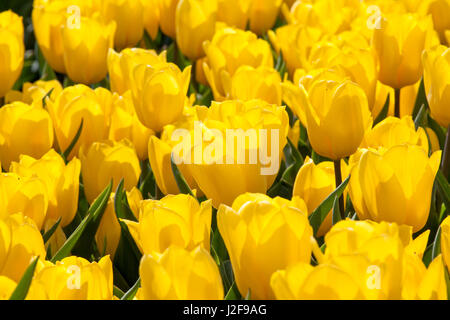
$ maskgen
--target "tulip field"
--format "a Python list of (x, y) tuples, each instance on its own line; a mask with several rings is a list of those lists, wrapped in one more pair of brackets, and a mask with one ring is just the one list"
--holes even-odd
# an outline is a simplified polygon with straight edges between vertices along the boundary
[(450, 0), (0, 0), (0, 284), (0, 300), (449, 300), (450, 290)]

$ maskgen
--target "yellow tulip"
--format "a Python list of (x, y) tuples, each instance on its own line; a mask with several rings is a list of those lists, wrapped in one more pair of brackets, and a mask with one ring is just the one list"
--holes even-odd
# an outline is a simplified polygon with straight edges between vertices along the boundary
[(428, 154), (429, 145), (426, 131), (420, 127), (416, 130), (414, 123), (411, 116), (406, 116), (400, 119), (395, 117), (388, 117), (366, 132), (366, 134), (361, 144), (361, 148), (372, 148), (377, 149), (380, 147), (389, 148), (403, 144), (416, 145), (422, 147)]
[(211, 200), (216, 209), (221, 203), (231, 205), (237, 196), (246, 192), (265, 193), (273, 183), (277, 174), (283, 149), (286, 143), (289, 126), (288, 116), (284, 107), (269, 104), (261, 100), (255, 100), (244, 102), (237, 100), (231, 100), (220, 103), (213, 102), (201, 124), (195, 127), (190, 134), (194, 139), (193, 150), (184, 150), (194, 156), (194, 161), (188, 159), (190, 163), (186, 163), (200, 190)]
[(25, 271), (33, 259), (38, 256), (43, 260), (46, 254), (42, 237), (38, 229), (32, 219), (25, 216), (19, 213), (8, 216), (4, 219), (0, 219), (0, 275), (6, 276), (18, 283), (21, 279)]
[(380, 19), (380, 28), (375, 28), (372, 41), (376, 52), (379, 65), (379, 71), (378, 78), (384, 84), (397, 89), (416, 83), (422, 75), (422, 64), (421, 59), (422, 51), (426, 49), (427, 39), (427, 35), (431, 27), (431, 18), (421, 18), (412, 14), (394, 14)]
[(217, 20), (225, 23), (229, 26), (244, 30), (246, 29), (249, 17), (248, 16), (250, 7), (252, 3), (252, 0), (218, 0), (218, 5)]
[(410, 298), (414, 295), (424, 276), (426, 269), (421, 259), (428, 239), (428, 233), (423, 237), (412, 240), (412, 227), (383, 222), (379, 223), (371, 221), (356, 221), (347, 219), (334, 225), (325, 237), (326, 248), (324, 256), (318, 248), (314, 253), (321, 262), (325, 264), (331, 263), (350, 274), (359, 287), (365, 299), (393, 299)]
[(395, 146), (385, 151), (381, 148), (378, 152), (371, 150), (363, 151), (362, 155), (352, 170), (349, 186), (349, 190), (353, 205), (360, 219), (371, 219), (375, 221), (386, 221), (409, 225), (413, 227), (414, 232), (421, 230), (425, 225), (428, 218), (431, 200), (431, 195), (435, 176), (439, 167), (442, 151), (434, 152), (430, 159), (427, 152), (422, 147), (404, 144), (404, 145)]
[(127, 48), (118, 53), (112, 49), (108, 52), (107, 62), (111, 85), (111, 90), (118, 93), (119, 95), (123, 95), (126, 91), (131, 89), (131, 82), (134, 77), (133, 73), (136, 66), (141, 64), (148, 65), (155, 67), (166, 64), (166, 52), (164, 51), (159, 55), (153, 50), (146, 50), (138, 48)]
[(120, 141), (124, 139), (130, 140), (133, 144), (136, 150), (136, 152), (140, 160), (146, 160), (148, 157), (148, 142), (150, 137), (154, 135), (154, 132), (143, 125), (139, 120), (135, 112), (133, 103), (130, 92), (128, 91), (123, 96), (113, 95), (113, 110), (111, 116), (111, 121), (109, 135), (109, 139), (115, 141)]
[(238, 197), (231, 208), (225, 205), (220, 206), (217, 215), (217, 221), (218, 227), (229, 253), (237, 286), (242, 296), (246, 296), (250, 289), (252, 299), (271, 299), (275, 297), (270, 285), (270, 277), (275, 272), (297, 262), (309, 263), (311, 252), (310, 238), (312, 237), (312, 228), (309, 223), (304, 203), (303, 210), (293, 203), (278, 198), (272, 199), (263, 195), (257, 196), (245, 194)]
[(23, 85), (22, 91), (14, 91), (16, 90), (9, 91), (5, 97), (5, 103), (11, 103), (17, 101), (23, 102), (27, 104), (32, 104), (32, 103), (36, 106), (43, 107), (43, 100), (47, 95), (50, 100), (54, 101), (58, 95), (64, 90), (58, 80), (53, 80), (47, 81), (39, 80), (33, 83), (27, 82)]
[(447, 127), (450, 125), (450, 110), (449, 106), (450, 102), (450, 78), (449, 74), (450, 70), (450, 49), (444, 46), (440, 46), (433, 49), (427, 50), (423, 54), (424, 76), (424, 82), (432, 117), (442, 126)]
[(21, 154), (29, 155), (35, 157), (40, 157), (50, 150), (53, 144), (54, 136), (52, 122), (48, 113), (45, 109), (32, 105), (28, 105), (21, 102), (16, 102), (11, 104), (3, 106), (0, 110), (0, 160), (4, 169), (8, 169), (11, 161), (18, 161)]
[(159, 30), (160, 18), (159, 0), (142, 0), (143, 4), (144, 16), (144, 27), (147, 32), (151, 37), (152, 39), (156, 39)]
[(218, 101), (224, 101), (227, 91), (225, 86), (240, 66), (247, 65), (255, 68), (260, 66), (273, 67), (273, 59), (270, 45), (262, 39), (258, 39), (254, 33), (237, 29), (222, 26), (217, 29), (212, 40), (204, 42), (204, 50), (208, 60), (203, 65), (205, 74), (214, 94), (214, 98)]
[(182, 71), (174, 64), (168, 63), (163, 67), (156, 67), (141, 64), (134, 68), (134, 77), (132, 81), (132, 93), (135, 109), (139, 119), (146, 127), (156, 132), (160, 132), (166, 124), (170, 124), (178, 120), (182, 114), (187, 93), (191, 74), (191, 65)]
[(54, 264), (49, 262), (39, 271), (35, 274), (31, 288), (34, 286), (40, 286), (46, 294), (46, 300), (109, 300), (113, 299), (113, 272), (112, 263), (109, 256), (105, 256), (97, 262), (90, 262), (80, 257), (70, 256), (59, 261)]
[(139, 271), (141, 279), (141, 287), (136, 295), (139, 300), (222, 300), (224, 297), (224, 291), (220, 274), (218, 268), (213, 259), (205, 249), (198, 247), (191, 252), (176, 246), (171, 246), (161, 254), (155, 253), (143, 255), (140, 265)]
[(64, 57), (63, 36), (61, 30), (62, 25), (75, 29), (80, 21), (81, 16), (90, 16), (96, 10), (91, 0), (34, 0), (33, 4), (32, 17), (33, 27), (38, 45), (48, 63), (52, 69), (60, 73), (66, 73), (66, 69), (64, 63)]
[(5, 276), (0, 276), (0, 300), (9, 300), (9, 299), (11, 295), (14, 291), (17, 285), (18, 284), (14, 281)]
[(46, 189), (46, 186), (43, 180), (34, 176), (22, 176), (15, 173), (0, 173), (0, 189), (3, 191), (1, 195), (2, 199), (0, 210), (0, 218), (4, 218), (12, 214), (19, 213), (23, 213), (23, 215), (33, 219), (39, 231), (42, 227), (46, 217), (48, 206), (48, 193)]
[(271, 286), (277, 299), (286, 300), (361, 300), (363, 296), (359, 287), (352, 275), (336, 266), (332, 264), (321, 264), (315, 267), (302, 262), (290, 266), (285, 270), (276, 271), (271, 278)]
[(372, 126), (372, 117), (368, 107), (367, 97), (363, 90), (356, 84), (346, 80), (341, 82), (322, 80), (313, 84), (308, 95), (302, 86), (302, 100), (305, 110), (308, 133), (311, 145), (318, 154), (336, 160), (343, 158), (352, 154), (356, 151), (362, 140), (366, 131)]
[(231, 99), (247, 101), (255, 99), (260, 99), (272, 104), (281, 105), (281, 78), (279, 73), (275, 69), (263, 66), (261, 67), (255, 68), (248, 66), (241, 66), (236, 72), (231, 79), (231, 93)]
[(124, 181), (124, 190), (129, 191), (137, 185), (141, 171), (140, 164), (135, 149), (129, 140), (124, 140), (119, 142), (107, 141), (95, 142), (86, 151), (84, 148), (80, 149), (81, 170), (84, 186), (85, 195), (89, 203), (92, 203), (95, 199), (101, 193), (111, 180), (113, 180), (113, 190), (115, 190), (123, 177)]
[(143, 4), (141, 0), (107, 0), (102, 2), (102, 13), (104, 18), (108, 21), (116, 21), (117, 27), (114, 38), (114, 46), (119, 49), (122, 49), (126, 47), (133, 47), (142, 39), (144, 28), (144, 16), (143, 12), (144, 8)]
[(347, 76), (354, 82), (361, 86), (367, 97), (370, 111), (371, 109), (372, 111), (375, 103), (377, 84), (377, 66), (373, 51), (366, 49), (358, 49), (346, 47), (336, 56), (330, 61), (330, 67)]
[(79, 26), (64, 26), (62, 30), (62, 39), (64, 64), (67, 74), (71, 80), (78, 83), (91, 84), (99, 82), (107, 76), (107, 60), (108, 50), (113, 47), (114, 36), (117, 24), (113, 21), (106, 23), (99, 19), (81, 16)]
[(81, 166), (80, 161), (76, 158), (72, 159), (66, 166), (61, 156), (52, 149), (39, 159), (24, 155), (21, 156), (19, 162), (14, 162), (11, 164), (10, 171), (24, 177), (25, 176), (30, 177), (37, 176), (45, 185), (48, 196), (48, 202), (47, 219), (55, 221), (62, 217), (60, 225), (63, 227), (67, 226), (73, 219), (76, 213), (78, 206), (79, 182), (80, 172)]
[(444, 220), (441, 224), (441, 250), (443, 257), (445, 263), (450, 273), (450, 217), (448, 217), (444, 219)]
[(282, 2), (282, 0), (253, 0), (249, 12), (249, 26), (252, 31), (259, 35), (263, 35), (267, 30), (271, 29), (274, 25), (278, 16)]
[(445, 32), (450, 29), (450, 21), (448, 18), (450, 15), (450, 3), (446, 0), (430, 0), (428, 1), (424, 1), (421, 3), (421, 7), (419, 7), (419, 11), (425, 11), (426, 14), (431, 14), (433, 22), (434, 28), (438, 33), (440, 38), (441, 43), (445, 44), (445, 43), (449, 44), (445, 37)]
[(188, 250), (192, 250), (199, 246), (209, 251), (210, 243), (210, 236), (212, 213), (211, 201), (209, 200), (199, 204), (195, 198), (189, 195), (180, 194), (167, 196), (159, 200), (146, 200), (140, 202), (139, 215), (138, 222), (123, 220), (127, 225), (133, 238), (143, 254), (162, 253), (172, 245), (175, 245)]
[(24, 60), (24, 53), (25, 49), (24, 42), (24, 28), (22, 22), (22, 18), (17, 15), (10, 10), (0, 13), (0, 68), (0, 72), (2, 75), (0, 82), (0, 97), (4, 97), (8, 91), (12, 88), (22, 71)]
[(214, 35), (214, 31), (217, 13), (217, 0), (180, 0), (177, 6), (175, 18), (176, 30), (176, 39), (178, 47), (184, 55), (193, 61), (199, 59), (205, 55), (203, 48), (203, 42), (207, 40), (211, 40)]
[[(148, 158), (158, 186), (162, 193), (166, 195), (179, 193), (179, 189), (174, 177), (171, 166), (171, 162), (172, 150), (179, 141), (172, 140), (172, 135), (176, 128), (174, 125), (167, 125), (164, 129), (160, 139), (155, 136), (152, 136), (149, 141), (148, 150)], [(198, 187), (187, 165), (185, 164), (179, 164), (178, 167), (191, 189), (191, 190), (198, 189)]]
[(162, 32), (170, 38), (175, 39), (176, 35), (176, 25), (175, 21), (176, 11), (177, 6), (180, 0), (158, 0), (159, 9), (160, 17), (160, 27)]
[(448, 300), (448, 294), (446, 281), (445, 276), (445, 267), (442, 255), (440, 255), (432, 261), (422, 279), (418, 287), (417, 292), (416, 298), (423, 300)]
[(285, 62), (290, 75), (292, 76), (297, 68), (307, 68), (308, 64), (307, 61), (311, 50), (314, 44), (322, 38), (323, 33), (320, 29), (296, 24), (289, 24), (276, 29), (276, 31), (269, 30), (268, 34), (270, 41), (278, 53), (282, 53)]
[(107, 118), (108, 112), (105, 105), (100, 101), (98, 93), (107, 89), (99, 88), (94, 90), (84, 85), (76, 85), (65, 88), (55, 101), (47, 100), (47, 108), (53, 121), (58, 148), (61, 152), (65, 152), (75, 137), (83, 119), (83, 126), (80, 137), (68, 157), (68, 159), (72, 159), (78, 152), (81, 145), (85, 148), (89, 147), (93, 142), (102, 140), (107, 138), (108, 132)]
[[(121, 233), (121, 228), (118, 221), (114, 207), (114, 201), (115, 193), (111, 193), (110, 197), (96, 233), (95, 238), (99, 252), (104, 253), (114, 258), (120, 239)], [(129, 205), (131, 210), (137, 218), (139, 207), (138, 208), (139, 203), (143, 198), (138, 188), (133, 187), (130, 192), (126, 192)]]
[[(303, 165), (300, 169), (295, 180), (293, 192), (293, 196), (298, 196), (305, 200), (308, 209), (308, 213), (311, 214), (336, 188), (334, 165), (331, 161), (327, 161), (316, 164), (307, 156)], [(319, 228), (317, 234), (318, 237), (325, 235), (327, 231), (331, 228), (332, 222), (332, 213), (330, 211)], [(349, 169), (345, 162), (341, 160), (342, 179), (346, 179), (349, 173)], [(344, 200), (346, 196), (346, 193), (344, 193)]]

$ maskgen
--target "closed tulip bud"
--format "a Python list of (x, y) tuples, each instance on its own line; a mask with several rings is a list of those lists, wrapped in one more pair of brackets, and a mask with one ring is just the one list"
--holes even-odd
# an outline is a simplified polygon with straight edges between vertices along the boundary
[(97, 262), (90, 262), (85, 259), (80, 257), (70, 256), (59, 261), (54, 264), (49, 262), (41, 270), (37, 272), (33, 280), (32, 286), (41, 286), (45, 293), (47, 300), (109, 300), (113, 299), (113, 269), (111, 260), (109, 256), (105, 256)]
[(21, 154), (29, 155), (33, 157), (40, 157), (50, 150), (53, 144), (54, 135), (52, 122), (48, 113), (45, 109), (32, 105), (28, 105), (21, 102), (17, 102), (4, 106), (0, 110), (0, 161), (6, 171), (12, 161), (18, 161)]
[(22, 17), (20, 17), (11, 11), (10, 10), (0, 13), (0, 72), (2, 75), (0, 82), (0, 97), (4, 97), (8, 91), (12, 88), (14, 84), (19, 77), (22, 71), (24, 60), (24, 53), (25, 49), (24, 42), (24, 30), (22, 22)]
[(375, 221), (386, 221), (409, 225), (413, 227), (414, 232), (421, 230), (427, 221), (430, 207), (433, 184), (440, 163), (441, 151), (436, 152), (429, 158), (427, 152), (421, 147), (413, 145), (399, 145), (391, 148), (386, 151), (364, 151), (359, 161), (352, 169), (349, 190), (353, 205), (360, 219), (371, 219)]
[(16, 101), (20, 101), (29, 104), (33, 104), (39, 107), (43, 107), (43, 99), (47, 96), (50, 100), (54, 101), (58, 95), (62, 92), (63, 89), (59, 81), (55, 80), (46, 81), (42, 80), (39, 80), (33, 83), (27, 82), (23, 84), (22, 92), (13, 90), (8, 92), (5, 98), (5, 103), (11, 103)]
[(244, 30), (246, 29), (248, 21), (248, 16), (250, 7), (252, 3), (252, 0), (218, 0), (218, 5), (217, 20), (225, 23), (229, 26)]
[(315, 267), (305, 263), (296, 263), (283, 270), (279, 270), (274, 273), (271, 278), (271, 286), (277, 299), (284, 300), (358, 300), (364, 298), (358, 284), (353, 278), (352, 274), (341, 269), (332, 264), (321, 264)]
[(212, 40), (204, 42), (204, 50), (208, 60), (203, 64), (206, 77), (217, 101), (221, 101), (225, 100), (227, 90), (226, 85), (240, 66), (247, 65), (255, 68), (260, 66), (273, 67), (273, 58), (270, 46), (267, 42), (262, 39), (258, 39), (254, 33), (228, 27), (219, 27)]
[(433, 49), (427, 50), (423, 53), (424, 75), (424, 82), (432, 117), (442, 126), (447, 127), (450, 125), (450, 110), (449, 106), (450, 100), (450, 78), (449, 74), (450, 70), (450, 49), (444, 46), (440, 46)]
[(126, 91), (131, 89), (131, 82), (134, 77), (133, 72), (135, 67), (141, 64), (156, 67), (166, 64), (166, 52), (164, 51), (159, 55), (153, 50), (147, 50), (139, 48), (127, 48), (118, 53), (112, 49), (108, 52), (107, 62), (111, 85), (111, 90), (118, 93), (119, 95), (123, 95)]
[[(308, 209), (308, 213), (311, 214), (336, 188), (334, 166), (333, 162), (328, 161), (322, 162), (316, 165), (308, 156), (300, 169), (295, 180), (293, 192), (293, 196), (298, 196), (305, 200)], [(332, 212), (330, 210), (319, 228), (317, 235), (319, 237), (325, 235), (332, 225)], [(349, 175), (349, 169), (345, 162), (341, 159), (341, 168), (343, 180)]]
[(100, 101), (97, 94), (100, 90), (95, 91), (84, 85), (76, 85), (65, 88), (55, 101), (47, 100), (47, 108), (54, 123), (56, 140), (60, 151), (65, 152), (74, 139), (82, 121), (83, 121), (83, 127), (79, 138), (69, 155), (67, 159), (71, 159), (77, 154), (81, 145), (85, 148), (89, 147), (93, 142), (102, 140), (107, 138), (108, 132), (107, 118), (108, 112), (105, 105)]
[(255, 100), (244, 102), (237, 100), (232, 100), (220, 103), (213, 102), (201, 124), (197, 124), (189, 136), (194, 137), (193, 151), (175, 150), (177, 151), (190, 152), (194, 159), (184, 162), (183, 158), (181, 162), (186, 163), (197, 184), (207, 197), (213, 201), (213, 207), (218, 208), (221, 203), (231, 205), (236, 197), (246, 192), (265, 193), (273, 183), (279, 169), (283, 149), (286, 144), (289, 125), (288, 115), (284, 107), (269, 104), (261, 100)]
[(172, 123), (178, 120), (182, 115), (183, 110), (190, 79), (191, 71), (191, 65), (182, 71), (174, 64), (168, 63), (164, 67), (156, 68), (151, 66), (139, 65), (134, 69), (134, 78), (132, 81), (132, 94), (136, 113), (140, 121), (148, 128), (156, 132), (161, 132), (164, 126)]
[(176, 11), (177, 6), (180, 0), (158, 0), (160, 17), (160, 27), (162, 32), (170, 38), (175, 39), (176, 35), (176, 25), (175, 21)]
[(448, 217), (444, 219), (444, 220), (441, 224), (441, 250), (443, 257), (445, 263), (450, 273), (450, 217)]
[(143, 254), (162, 253), (171, 245), (175, 245), (188, 250), (192, 250), (199, 246), (209, 251), (210, 243), (210, 235), (212, 212), (211, 201), (209, 200), (199, 204), (195, 198), (189, 195), (180, 194), (167, 196), (159, 200), (147, 200), (140, 202), (138, 223), (124, 219), (135, 241)]
[[(231, 207), (221, 205), (217, 214), (217, 221), (218, 227), (229, 253), (237, 286), (242, 296), (246, 296), (250, 289), (252, 299), (274, 299), (274, 294), (270, 286), (270, 277), (275, 271), (286, 268), (290, 264), (297, 262), (309, 263), (311, 252), (310, 238), (312, 237), (312, 230), (307, 217), (307, 213), (286, 201), (274, 200), (262, 195), (260, 199), (244, 194), (237, 198)], [(303, 203), (303, 208), (307, 207)]]
[(305, 106), (306, 119), (309, 139), (314, 150), (319, 154), (334, 160), (341, 159), (354, 153), (360, 144), (366, 132), (372, 125), (372, 117), (368, 105), (367, 98), (363, 90), (356, 84), (349, 81), (340, 82), (323, 80), (315, 83), (309, 91), (308, 97), (306, 91), (302, 89), (303, 95), (302, 100)]
[(416, 145), (422, 147), (428, 154), (429, 144), (427, 134), (425, 130), (421, 127), (416, 130), (414, 123), (411, 116), (406, 116), (401, 119), (394, 117), (388, 117), (369, 130), (367, 132), (361, 144), (361, 148), (370, 148), (377, 149), (380, 147), (389, 148), (403, 144)]
[(113, 95), (112, 100), (113, 107), (112, 108), (110, 128), (109, 135), (109, 139), (115, 141), (120, 141), (124, 139), (130, 140), (133, 144), (136, 150), (136, 152), (140, 160), (146, 160), (148, 157), (148, 142), (150, 137), (154, 135), (154, 132), (143, 125), (139, 120), (135, 112), (133, 102), (129, 91), (121, 97), (116, 94)]
[(116, 21), (117, 28), (114, 37), (114, 46), (119, 49), (135, 46), (142, 38), (144, 29), (144, 19), (143, 10), (144, 8), (141, 0), (107, 0), (102, 2), (102, 13), (104, 18), (108, 21)]
[(261, 67), (255, 68), (248, 66), (241, 66), (236, 72), (231, 79), (231, 98), (235, 100), (240, 100), (247, 101), (255, 99), (260, 99), (272, 104), (281, 105), (281, 78), (279, 73), (275, 69), (267, 67)]
[(95, 199), (104, 189), (112, 179), (113, 181), (113, 190), (115, 190), (121, 179), (124, 179), (124, 190), (129, 191), (137, 185), (141, 171), (140, 164), (134, 148), (128, 140), (124, 140), (120, 142), (106, 141), (96, 142), (86, 150), (80, 148), (81, 171), (84, 184), (84, 189), (86, 197), (89, 203), (92, 203)]
[[(204, 248), (198, 247), (191, 252), (176, 246), (171, 246), (161, 254), (155, 252), (142, 257), (139, 270), (141, 281), (141, 287), (136, 295), (139, 300), (222, 300), (224, 296), (222, 281), (218, 268), (210, 254)], [(172, 266), (178, 266), (176, 269)]]
[[(114, 20), (107, 24), (101, 20), (95, 18), (81, 17), (80, 22), (78, 26), (64, 26), (62, 30), (62, 36), (64, 64), (67, 74), (71, 80), (78, 83), (89, 84), (97, 83), (106, 77), (107, 73), (107, 60), (108, 50), (113, 47), (114, 37), (116, 26)], [(89, 41), (84, 40), (89, 39)]]
[(216, 22), (217, 8), (217, 0), (180, 0), (177, 6), (176, 13), (176, 40), (179, 48), (183, 54), (193, 61), (199, 59), (205, 55), (203, 48), (203, 42), (207, 40), (211, 40), (213, 36)]
[(143, 20), (144, 22), (144, 27), (147, 32), (151, 37), (152, 39), (156, 39), (159, 29), (160, 17), (159, 0), (142, 0), (143, 4), (144, 16)]
[(422, 75), (422, 66), (421, 57), (422, 51), (426, 48), (428, 31), (431, 29), (431, 22), (429, 17), (425, 18), (419, 18), (412, 14), (394, 14), (380, 20), (380, 28), (375, 28), (372, 41), (378, 58), (379, 68), (378, 78), (382, 83), (397, 89), (416, 83)]
[[(107, 254), (114, 258), (121, 236), (121, 228), (114, 207), (114, 201), (115, 193), (111, 193), (110, 197), (96, 233), (95, 239), (99, 252)], [(143, 198), (138, 188), (133, 187), (130, 192), (126, 192), (128, 202), (131, 210), (137, 218), (139, 209), (138, 207), (139, 203)]]
[(32, 219), (19, 213), (8, 216), (4, 219), (0, 219), (0, 243), (2, 244), (0, 252), (0, 275), (6, 276), (16, 282), (20, 281), (25, 271), (33, 259), (38, 256), (43, 260), (46, 254), (42, 237), (39, 230)]
[(274, 25), (278, 16), (280, 9), (283, 0), (253, 0), (249, 12), (249, 22), (250, 29), (254, 32), (259, 35), (263, 35), (267, 30), (271, 29)]
[(73, 159), (66, 165), (61, 156), (52, 149), (39, 159), (24, 155), (21, 156), (19, 162), (14, 162), (11, 164), (10, 171), (21, 176), (38, 177), (45, 185), (48, 196), (48, 202), (47, 219), (55, 222), (61, 217), (60, 226), (65, 227), (72, 221), (76, 213), (78, 206), (79, 184), (80, 171), (81, 167), (80, 161), (76, 158)]

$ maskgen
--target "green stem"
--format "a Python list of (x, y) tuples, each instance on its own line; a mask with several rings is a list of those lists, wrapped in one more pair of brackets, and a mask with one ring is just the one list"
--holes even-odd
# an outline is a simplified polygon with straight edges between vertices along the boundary
[[(340, 160), (335, 160), (334, 163), (335, 178), (336, 188), (338, 188), (342, 183), (342, 175), (341, 171)], [(341, 214), (342, 219), (345, 219), (345, 216), (344, 199), (342, 194), (339, 198), (339, 207)]]
[(444, 175), (449, 181), (450, 159), (450, 124), (447, 130), (445, 145), (444, 147), (443, 154), (442, 166), (441, 167)]
[(401, 89), (399, 88), (397, 89), (395, 89), (395, 117), (396, 117), (400, 118), (400, 95)]

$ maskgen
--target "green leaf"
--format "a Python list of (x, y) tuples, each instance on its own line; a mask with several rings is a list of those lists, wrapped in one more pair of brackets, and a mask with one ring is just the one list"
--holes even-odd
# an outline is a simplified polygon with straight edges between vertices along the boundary
[(82, 119), (79, 127), (76, 133), (76, 134), (68, 147), (63, 153), (64, 160), (65, 158), (66, 160), (69, 156), (72, 150), (78, 141), (80, 137), (83, 127), (84, 119)]
[(373, 126), (374, 126), (380, 122), (385, 119), (388, 114), (390, 102), (390, 94), (388, 94), (384, 105), (381, 111), (378, 115), (374, 121)]
[(435, 243), (433, 243), (428, 246), (427, 247), (425, 251), (422, 259), (427, 269), (432, 260), (431, 257), (432, 259), (433, 244)]
[(424, 127), (425, 125), (425, 121), (427, 117), (427, 110), (425, 104), (423, 104), (420, 109), (414, 121), (416, 131), (419, 127)]
[(224, 299), (225, 300), (241, 300), (241, 296), (235, 282), (233, 282), (233, 284), (228, 291)]
[(27, 268), (24, 273), (21, 279), (17, 285), (15, 289), (11, 295), (9, 300), (25, 300), (29, 290), (37, 263), (40, 257), (36, 257), (33, 261)]
[(427, 99), (424, 85), (424, 81), (423, 77), (422, 77), (419, 88), (418, 93), (416, 97), (415, 103), (412, 115), (413, 119), (415, 119), (419, 113), (420, 109), (421, 109), (422, 105), (425, 105), (427, 107), (428, 107), (428, 103)]
[(436, 177), (437, 184), (438, 188), (438, 190), (443, 199), (446, 208), (450, 208), (450, 185), (441, 170), (438, 170)]
[(174, 161), (173, 154), (171, 156), (171, 165), (172, 171), (178, 187), (180, 191), (180, 193), (184, 194), (188, 194), (194, 197), (195, 197), (193, 193), (185, 179), (181, 172), (178, 168)]
[(59, 218), (56, 222), (43, 236), (44, 245), (49, 240), (56, 230), (59, 225), (61, 221), (62, 217), (59, 217)]
[(121, 300), (133, 300), (141, 284), (141, 280), (139, 277), (138, 279), (134, 285), (122, 296)]
[(51, 88), (47, 93), (42, 99), (42, 105), (45, 109), (46, 105), (46, 100), (48, 96), (49, 98), (52, 93), (54, 89), (55, 88)]
[(339, 206), (339, 197), (335, 197), (333, 205), (332, 218), (332, 225), (334, 225), (340, 221), (342, 220), (342, 218)]
[(335, 198), (339, 197), (343, 194), (344, 190), (349, 182), (350, 176), (343, 181), (341, 185), (326, 198), (312, 213), (309, 218), (311, 224), (315, 234), (325, 218), (332, 208), (334, 203)]
[[(95, 201), (89, 209), (87, 215), (54, 256), (51, 261), (54, 263), (70, 255), (73, 248), (81, 242), (84, 244), (88, 243), (87, 248), (92, 244), (93, 238), (100, 222), (102, 216), (104, 212), (109, 199), (112, 187), (112, 181), (109, 184)], [(91, 234), (89, 234), (85, 231), (90, 231)]]
[(439, 227), (434, 240), (432, 249), (431, 260), (432, 261), (440, 254), (441, 250), (441, 228)]
[(116, 189), (114, 199), (114, 206), (116, 214), (119, 219), (125, 219), (137, 222), (138, 221), (136, 218), (129, 205), (126, 193), (123, 188), (124, 184), (124, 178), (122, 178)]
[(446, 134), (445, 130), (428, 114), (428, 120), (427, 118), (428, 126), (428, 127), (432, 129), (436, 134), (439, 142), (440, 148), (443, 149), (445, 144)]
[(123, 297), (124, 293), (121, 289), (114, 285), (113, 288), (113, 295), (120, 299)]

